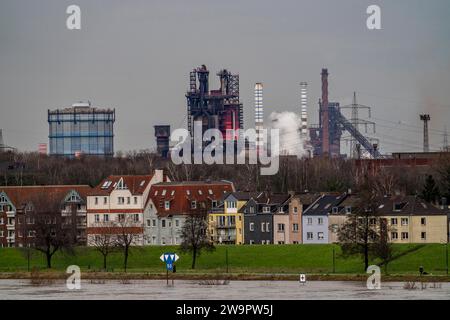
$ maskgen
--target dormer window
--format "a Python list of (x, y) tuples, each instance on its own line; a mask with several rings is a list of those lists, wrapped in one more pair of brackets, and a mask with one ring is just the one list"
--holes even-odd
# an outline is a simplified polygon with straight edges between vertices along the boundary
[(283, 207), (279, 207), (279, 213), (284, 213)]
[(199, 195), (202, 195), (202, 193), (203, 195), (202, 190), (199, 189), (198, 192)]
[(123, 178), (121, 178), (117, 184), (116, 188), (119, 190), (123, 190), (128, 188), (127, 187), (125, 183), (123, 182)]
[(156, 190), (154, 194), (154, 196), (157, 196), (158, 194), (158, 190)]
[(170, 208), (170, 201), (165, 201), (165, 210), (169, 210)]
[(190, 190), (186, 190), (186, 194), (189, 195), (190, 195)]
[(263, 209), (263, 213), (270, 213), (270, 207), (268, 206), (264, 206)]
[(197, 207), (197, 203), (194, 199), (192, 202), (191, 200), (191, 209), (196, 209)]
[(332, 209), (332, 213), (337, 214), (339, 212), (339, 208), (337, 207), (333, 207)]
[(113, 182), (108, 180), (106, 181), (102, 184), (101, 189), (108, 189), (109, 187), (112, 183)]
[(175, 190), (172, 190), (171, 192), (171, 196), (174, 196), (175, 194)]
[(166, 189), (164, 189), (161, 194), (163, 196), (167, 195), (166, 194)]
[(140, 184), (140, 187), (144, 186), (145, 182), (145, 180), (142, 180)]
[(350, 206), (346, 206), (346, 208), (345, 209), (347, 214), (351, 214), (352, 210), (352, 207)]
[(208, 193), (211, 195), (213, 195), (213, 191), (210, 189), (208, 189)]

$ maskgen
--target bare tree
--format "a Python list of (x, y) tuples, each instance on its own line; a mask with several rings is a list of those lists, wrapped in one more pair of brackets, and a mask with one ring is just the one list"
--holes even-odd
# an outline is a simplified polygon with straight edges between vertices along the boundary
[(208, 240), (207, 233), (207, 223), (206, 214), (190, 214), (186, 219), (186, 220), (181, 231), (181, 237), (182, 241), (180, 246), (181, 252), (188, 252), (192, 253), (192, 263), (191, 268), (195, 270), (196, 260), (203, 250), (208, 251), (212, 251), (215, 249), (213, 244)]
[(142, 238), (142, 228), (139, 223), (134, 220), (133, 216), (129, 215), (119, 215), (119, 219), (115, 224), (115, 229), (118, 231), (116, 235), (116, 241), (117, 247), (121, 249), (123, 253), (124, 259), (123, 263), (124, 271), (127, 271), (128, 264), (128, 260), (130, 253), (130, 248), (138, 243)]
[(117, 240), (114, 234), (115, 229), (113, 223), (109, 222), (104, 222), (101, 226), (102, 233), (95, 236), (91, 243), (94, 247), (96, 251), (97, 251), (102, 255), (103, 259), (103, 268), (106, 272), (107, 266), (107, 257), (112, 253), (117, 250), (118, 246)]
[(61, 213), (61, 200), (55, 195), (50, 194), (40, 195), (35, 194), (31, 197), (24, 207), (24, 218), (19, 228), (24, 240), (24, 244), (31, 247), (44, 254), (46, 258), (47, 268), (52, 268), (52, 259), (55, 253), (62, 250), (73, 253), (74, 237), (70, 229), (64, 229), (62, 224)]

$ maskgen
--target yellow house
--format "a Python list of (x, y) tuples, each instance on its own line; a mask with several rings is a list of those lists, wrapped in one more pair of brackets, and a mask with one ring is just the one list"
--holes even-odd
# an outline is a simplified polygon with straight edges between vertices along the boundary
[(244, 244), (244, 215), (238, 211), (241, 209), (254, 194), (247, 192), (233, 192), (225, 195), (221, 206), (216, 209), (210, 211), (208, 215), (208, 230), (211, 241), (215, 244)]

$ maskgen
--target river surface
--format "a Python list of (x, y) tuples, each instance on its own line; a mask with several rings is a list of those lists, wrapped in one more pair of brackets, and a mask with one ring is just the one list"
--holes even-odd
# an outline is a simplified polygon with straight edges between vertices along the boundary
[(120, 281), (108, 280), (97, 283), (86, 280), (81, 282), (81, 290), (68, 290), (64, 281), (60, 280), (51, 284), (35, 286), (31, 284), (29, 280), (11, 280), (0, 280), (0, 300), (11, 299), (61, 299), (65, 300), (74, 299), (88, 300), (103, 299), (165, 299), (190, 300), (197, 299), (238, 300), (242, 299), (249, 300), (261, 299), (266, 300), (286, 299), (290, 300), (351, 299), (409, 299), (450, 299), (450, 283), (428, 284), (423, 289), (420, 283), (416, 283), (416, 289), (411, 290), (405, 289), (403, 282), (396, 282), (382, 283), (381, 290), (370, 290), (366, 288), (365, 283), (359, 282), (319, 281), (310, 281), (304, 284), (294, 281), (232, 281), (228, 284), (222, 285), (208, 285), (202, 284), (198, 281), (176, 280), (173, 286), (167, 286), (166, 281), (156, 280), (134, 280), (124, 283)]

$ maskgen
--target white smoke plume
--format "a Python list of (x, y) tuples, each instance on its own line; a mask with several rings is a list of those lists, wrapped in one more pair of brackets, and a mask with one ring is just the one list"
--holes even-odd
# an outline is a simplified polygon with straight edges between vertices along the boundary
[(302, 138), (300, 134), (301, 122), (301, 117), (293, 112), (272, 112), (269, 118), (271, 122), (271, 127), (275, 129), (279, 129), (280, 143), (280, 155), (291, 155), (296, 156), (299, 158), (305, 157), (308, 154), (305, 148), (306, 141)]

